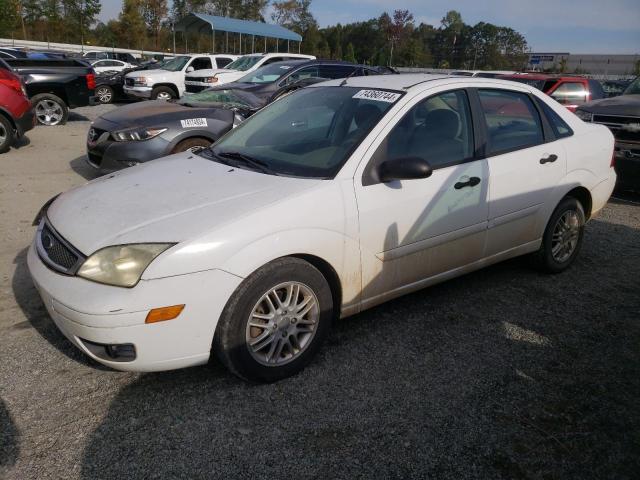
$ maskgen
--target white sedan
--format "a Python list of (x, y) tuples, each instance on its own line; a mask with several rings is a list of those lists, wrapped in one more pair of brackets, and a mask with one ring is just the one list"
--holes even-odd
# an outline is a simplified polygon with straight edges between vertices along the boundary
[(119, 60), (111, 59), (103, 59), (92, 62), (92, 67), (96, 73), (103, 73), (108, 71), (119, 72), (123, 70), (135, 67), (135, 65), (125, 62)]
[(529, 254), (541, 269), (557, 274), (572, 265), (582, 244), (585, 223), (604, 207), (617, 180), (612, 165), (614, 138), (606, 127), (585, 123), (543, 93), (526, 85), (499, 80), (420, 75), (391, 75), (352, 78), (317, 84), (272, 103), (198, 155), (184, 152), (106, 176), (58, 196), (46, 209), (27, 258), (31, 275), (54, 322), (72, 343), (95, 360), (116, 369), (140, 371), (165, 370), (206, 363), (214, 352), (237, 376), (256, 381), (272, 381), (294, 374), (310, 361), (326, 337), (333, 320), (356, 313), (393, 298), (512, 257)]

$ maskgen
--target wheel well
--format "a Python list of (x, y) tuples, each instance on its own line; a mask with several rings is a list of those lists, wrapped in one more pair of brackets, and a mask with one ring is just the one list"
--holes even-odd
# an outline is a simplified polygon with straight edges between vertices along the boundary
[(306, 261), (311, 264), (320, 271), (327, 281), (330, 287), (335, 308), (334, 307), (335, 317), (339, 319), (342, 302), (342, 290), (339, 278), (334, 268), (322, 258), (313, 255), (305, 254), (297, 254), (292, 256)]
[(15, 131), (17, 128), (17, 126), (12, 116), (5, 111), (5, 110), (0, 108), (0, 116), (2, 116), (6, 118), (12, 126)]
[(572, 197), (579, 201), (583, 207), (586, 219), (589, 219), (591, 215), (592, 205), (592, 199), (591, 194), (587, 188), (583, 187), (577, 187), (567, 193), (566, 197)]
[(57, 96), (59, 98), (68, 106), (69, 103), (67, 98), (66, 91), (61, 89), (48, 88), (45, 86), (38, 88), (33, 88), (28, 85), (27, 88), (30, 99), (37, 95), (44, 94), (49, 94)]
[(165, 87), (171, 89), (175, 94), (178, 99), (180, 97), (179, 92), (177, 88), (174, 84), (160, 83), (159, 84), (155, 84), (153, 85), (153, 89), (155, 89), (161, 87)]

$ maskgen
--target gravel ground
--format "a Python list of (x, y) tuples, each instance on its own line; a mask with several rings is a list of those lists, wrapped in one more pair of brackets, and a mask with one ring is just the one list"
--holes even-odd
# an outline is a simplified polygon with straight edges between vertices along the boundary
[(563, 274), (548, 277), (530, 270), (524, 260), (513, 260), (394, 301), (338, 323), (318, 358), (300, 375), (273, 385), (249, 385), (230, 375), (218, 364), (166, 373), (136, 374), (108, 371), (78, 353), (53, 326), (29, 278), (24, 254), (34, 232), (31, 222), (40, 205), (55, 194), (93, 177), (82, 156), (88, 121), (112, 106), (78, 109), (66, 127), (35, 128), (20, 148), (0, 157), (0, 477), (8, 479), (81, 478), (421, 478), (632, 479), (640, 472), (640, 288), (640, 198), (613, 202), (587, 226), (583, 250), (575, 266)]

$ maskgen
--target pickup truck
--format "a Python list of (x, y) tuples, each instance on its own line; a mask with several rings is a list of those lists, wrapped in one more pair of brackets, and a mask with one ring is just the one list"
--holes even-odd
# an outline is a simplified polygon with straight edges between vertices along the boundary
[(4, 59), (24, 80), (27, 93), (33, 105), (38, 123), (49, 126), (65, 124), (67, 120), (69, 109), (90, 105), (94, 105), (95, 73), (91, 66), (83, 61), (74, 59), (48, 59), (44, 60), (28, 59)]
[(233, 55), (219, 55), (196, 54), (178, 56), (162, 64), (160, 69), (131, 72), (125, 76), (124, 92), (129, 96), (137, 98), (167, 100), (181, 97), (185, 90), (185, 74), (200, 70), (218, 68), (222, 65), (226, 65), (238, 57)]
[(585, 122), (597, 123), (607, 126), (615, 136), (615, 150), (614, 155), (618, 184), (622, 188), (640, 191), (640, 76), (632, 82), (620, 96), (598, 100), (581, 105), (574, 113)]
[(206, 89), (227, 83), (238, 81), (239, 79), (263, 66), (278, 62), (296, 60), (313, 60), (317, 57), (311, 55), (283, 53), (256, 53), (242, 56), (237, 59), (223, 68), (199, 70), (186, 76), (185, 84), (186, 86), (186, 93), (196, 93)]

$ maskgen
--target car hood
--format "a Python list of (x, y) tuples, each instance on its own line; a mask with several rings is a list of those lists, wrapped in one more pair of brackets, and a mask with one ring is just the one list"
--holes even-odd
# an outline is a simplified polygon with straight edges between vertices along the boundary
[(622, 95), (620, 96), (593, 101), (580, 106), (579, 109), (595, 114), (608, 115), (640, 116), (640, 95)]
[(87, 256), (106, 246), (130, 243), (159, 242), (176, 243), (196, 238), (268, 206), (321, 184), (321, 180), (275, 176), (231, 167), (188, 153), (181, 153), (105, 176), (60, 195), (48, 209), (47, 216), (55, 229), (68, 241)]
[[(163, 125), (183, 119), (194, 118), (216, 118), (221, 117), (220, 120), (233, 121), (233, 113), (225, 113), (222, 105), (218, 108), (201, 108), (184, 106), (174, 102), (159, 100), (136, 103), (122, 106), (116, 109), (104, 114), (96, 120), (95, 124), (99, 129), (101, 121), (105, 121), (118, 126), (127, 128), (138, 126), (151, 127)], [(223, 110), (223, 112), (215, 111), (217, 110)]]

